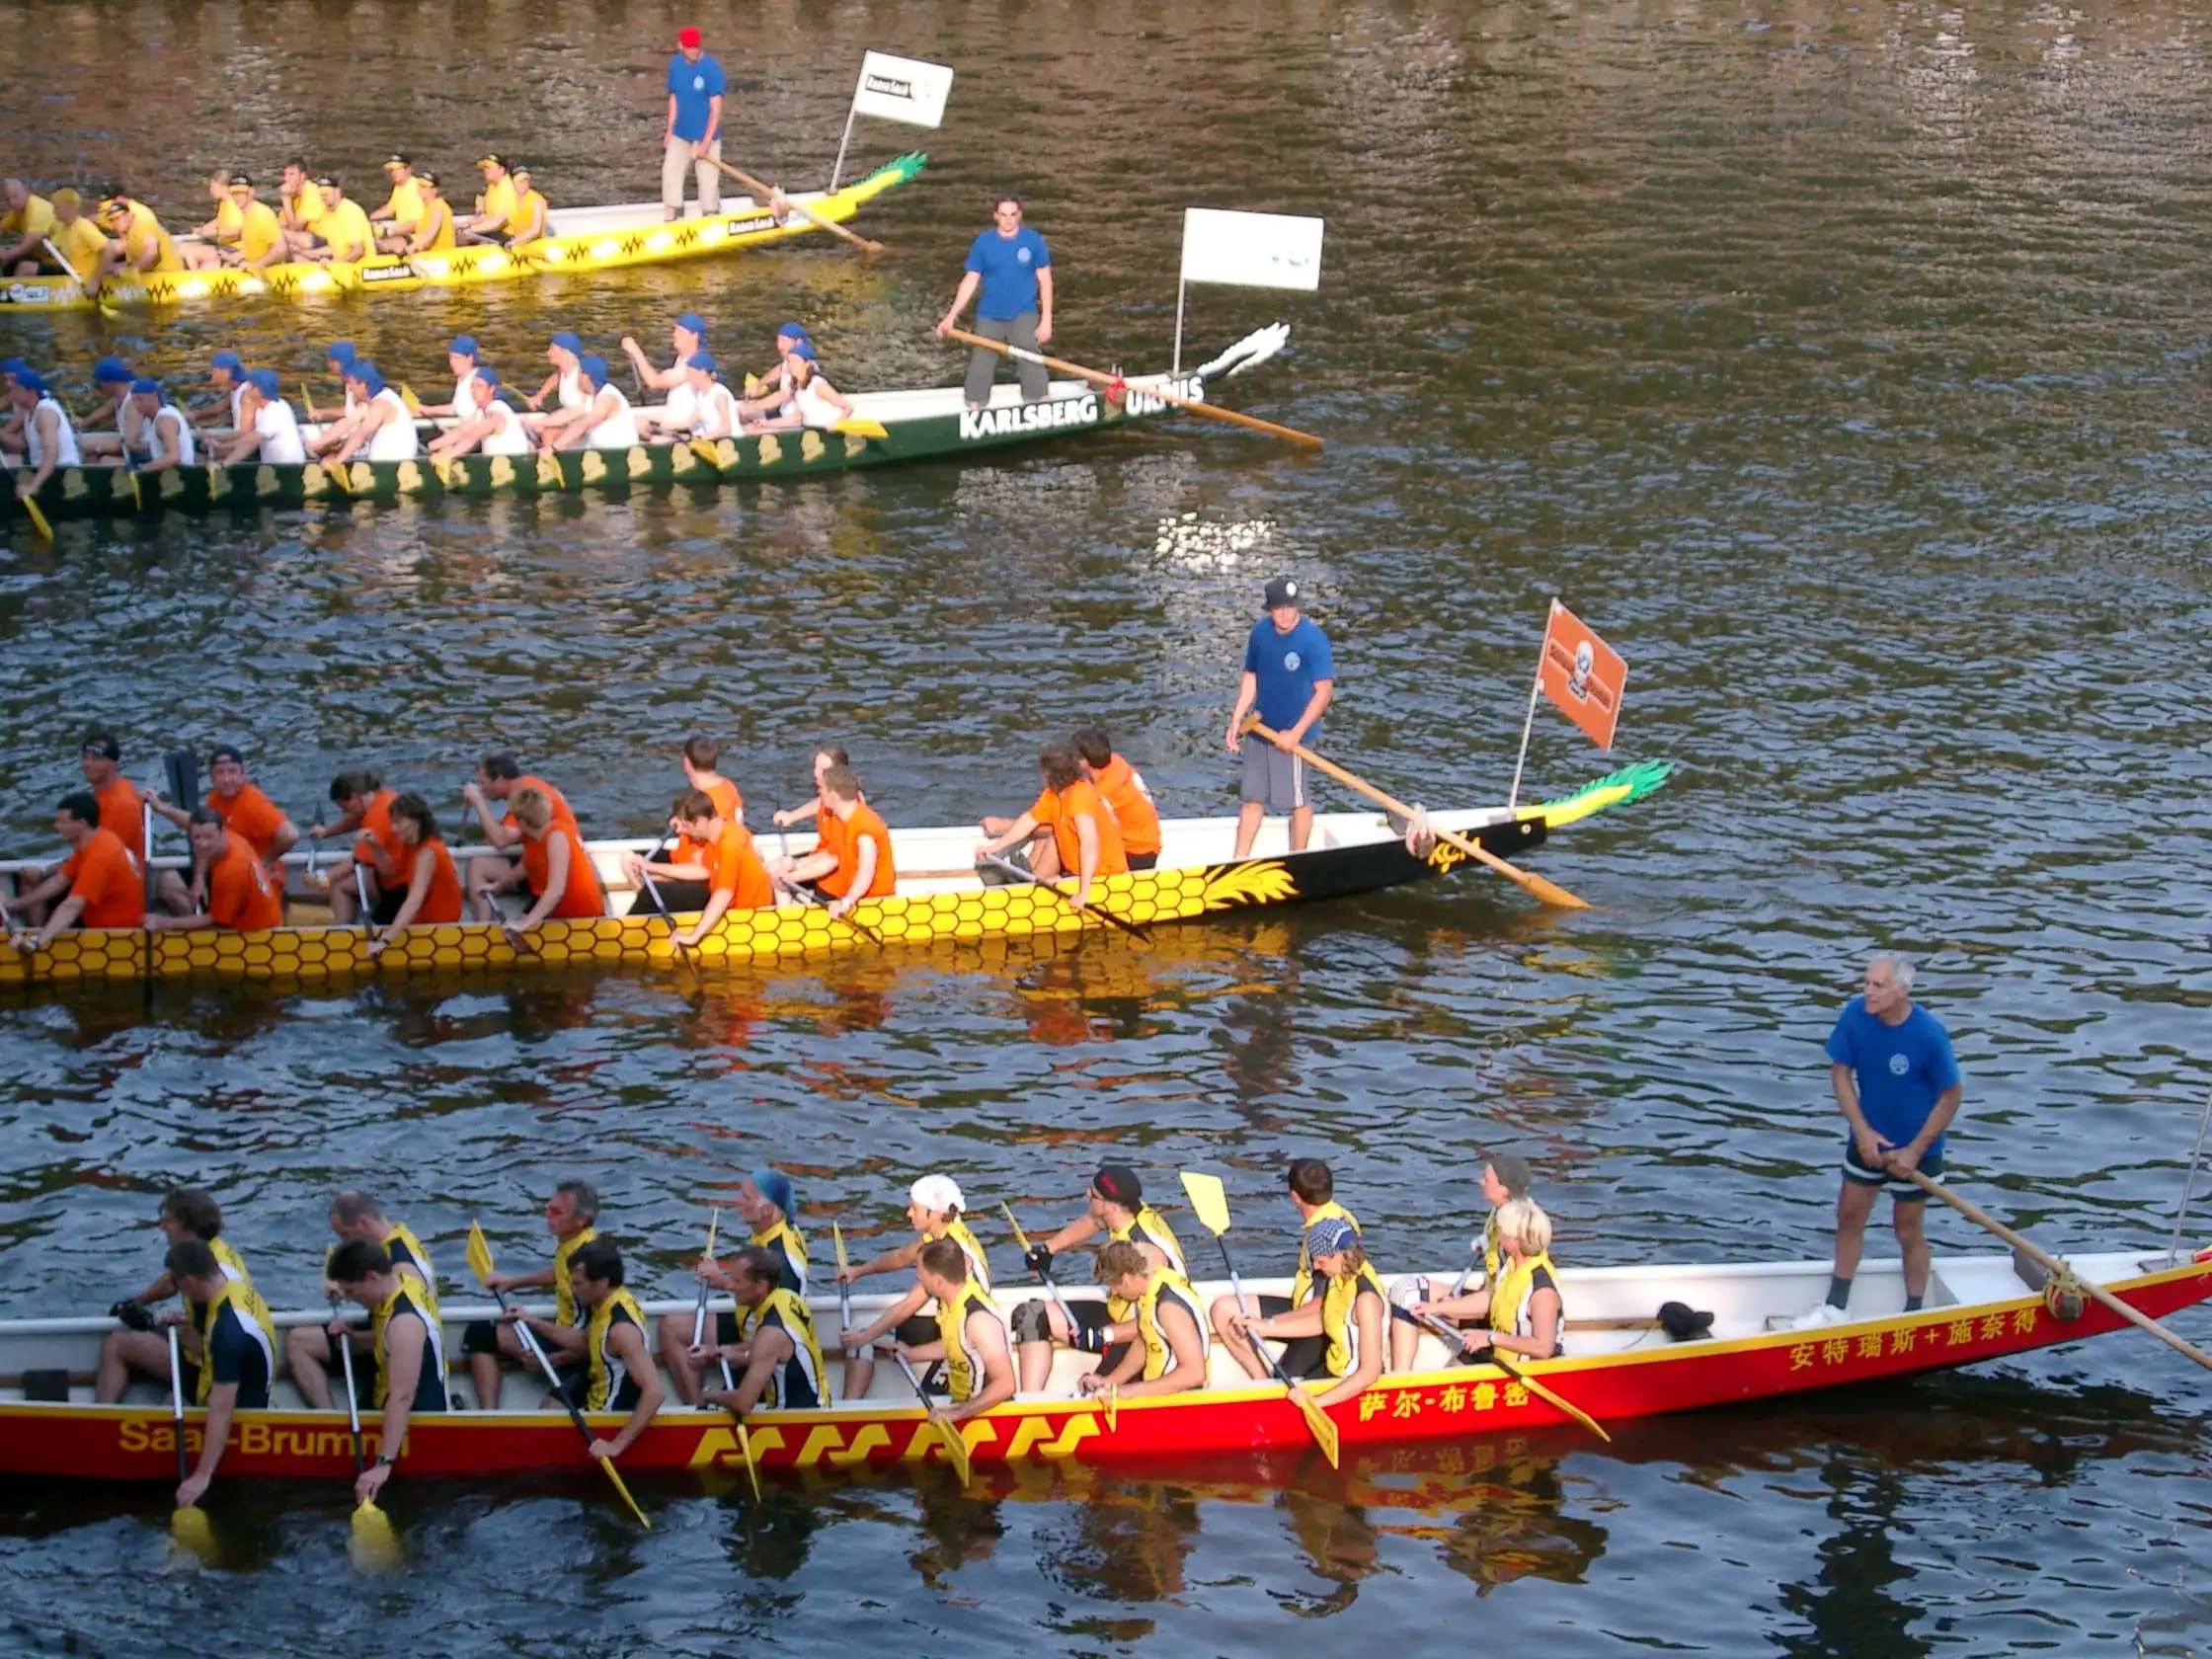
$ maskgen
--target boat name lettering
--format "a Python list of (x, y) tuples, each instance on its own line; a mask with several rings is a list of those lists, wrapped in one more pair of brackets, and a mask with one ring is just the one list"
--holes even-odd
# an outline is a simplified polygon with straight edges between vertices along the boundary
[[(225, 1450), (249, 1456), (325, 1460), (350, 1459), (354, 1442), (348, 1428), (299, 1428), (243, 1416), (233, 1419)], [(118, 1425), (118, 1449), (125, 1453), (175, 1454), (175, 1431), (170, 1421), (164, 1420), (126, 1420)], [(201, 1426), (187, 1423), (184, 1446), (188, 1456), (197, 1456), (204, 1442)], [(380, 1448), (380, 1430), (364, 1426), (363, 1441), (366, 1454), (374, 1457)]]
[[(1131, 384), (1127, 390), (1126, 411), (1131, 417), (1156, 414), (1169, 406), (1149, 388)], [(1194, 401), (1204, 401), (1205, 385), (1202, 377), (1194, 375), (1166, 380), (1160, 388), (1177, 397)]]
[(53, 285), (45, 283), (11, 282), (6, 289), (7, 298), (11, 303), (26, 304), (49, 304), (55, 297)]
[(1074, 398), (983, 410), (964, 410), (960, 417), (959, 434), (963, 441), (1094, 424), (1099, 420), (1099, 401), (1093, 393)]
[(359, 277), (364, 286), (380, 283), (415, 279), (419, 274), (406, 263), (387, 267), (363, 266), (357, 268)]

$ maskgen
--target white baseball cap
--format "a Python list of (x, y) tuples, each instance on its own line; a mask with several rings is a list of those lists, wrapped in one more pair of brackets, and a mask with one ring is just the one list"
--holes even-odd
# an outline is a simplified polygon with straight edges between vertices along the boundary
[(952, 1178), (941, 1175), (928, 1175), (914, 1181), (909, 1190), (910, 1201), (921, 1208), (942, 1213), (966, 1210), (962, 1190)]

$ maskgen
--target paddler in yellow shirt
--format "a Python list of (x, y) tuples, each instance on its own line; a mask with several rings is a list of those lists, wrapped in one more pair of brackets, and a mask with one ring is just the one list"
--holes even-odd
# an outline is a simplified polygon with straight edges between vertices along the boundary
[(103, 225), (114, 233), (115, 239), (103, 253), (100, 272), (103, 277), (123, 270), (143, 274), (170, 274), (186, 269), (172, 237), (146, 205), (118, 193), (112, 193), (102, 203), (98, 214)]
[(485, 192), (477, 200), (477, 212), (460, 223), (461, 232), (481, 240), (490, 241), (502, 236), (514, 214), (518, 199), (518, 194), (504, 157), (494, 152), (479, 162), (478, 166), (485, 176)]
[(258, 200), (251, 176), (237, 172), (228, 176), (226, 194), (240, 225), (234, 246), (226, 247), (221, 255), (225, 264), (252, 270), (265, 270), (286, 262), (291, 254), (277, 212)]
[(390, 225), (392, 233), (381, 238), (380, 244), (387, 251), (398, 251), (393, 242), (403, 243), (411, 235), (423, 216), (424, 205), (410, 158), (403, 153), (394, 153), (383, 166), (392, 186), (387, 200), (368, 214), (372, 225)]
[(62, 188), (52, 194), (53, 225), (47, 239), (79, 276), (90, 276), (97, 271), (109, 239), (96, 223), (82, 214), (80, 194), (74, 189)]
[(279, 189), (278, 217), (293, 258), (305, 258), (313, 247), (315, 225), (325, 209), (320, 192), (310, 183), (306, 163), (296, 158), (284, 164)]
[(313, 234), (318, 245), (310, 250), (307, 257), (320, 263), (357, 263), (375, 251), (375, 235), (365, 210), (346, 196), (337, 177), (323, 174), (312, 181), (323, 202), (323, 211), (316, 221)]
[(450, 204), (444, 200), (436, 174), (427, 169), (413, 175), (411, 182), (416, 188), (422, 208), (421, 218), (406, 232), (385, 237), (380, 244), (386, 252), (410, 256), (450, 251), (456, 246), (456, 222)]
[(19, 277), (39, 275), (44, 254), (43, 241), (51, 235), (56, 215), (51, 202), (31, 193), (23, 181), (12, 178), (0, 182), (0, 198), (4, 198), (8, 211), (0, 217), (0, 237), (12, 238), (0, 253), (0, 266)]
[(511, 248), (543, 238), (548, 234), (549, 205), (546, 198), (535, 190), (530, 183), (530, 171), (526, 164), (518, 163), (509, 173), (516, 193), (514, 209), (511, 215), (506, 240)]

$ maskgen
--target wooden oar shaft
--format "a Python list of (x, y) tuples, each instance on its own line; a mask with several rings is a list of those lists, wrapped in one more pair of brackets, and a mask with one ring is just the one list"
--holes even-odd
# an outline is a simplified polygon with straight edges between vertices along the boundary
[[(1172, 392), (1156, 385), (1144, 384), (1129, 389), (1181, 409), (1316, 449), (1324, 445), (1321, 437)], [(953, 327), (946, 337), (974, 347), (992, 351), (1016, 359), (1033, 361), (1102, 387), (1114, 384), (1118, 377), (1066, 360)]]
[[(858, 235), (845, 227), (818, 213), (804, 203), (787, 197), (786, 203), (795, 211), (817, 226), (873, 255), (884, 252), (884, 245)], [(716, 158), (710, 158), (711, 163), (725, 174), (745, 187), (764, 209), (779, 192), (746, 172)]]
[(2168, 1327), (2098, 1286), (2076, 1278), (2063, 1262), (1916, 1168), (1898, 1172), (2057, 1276), (2065, 1276), (2080, 1284), (2085, 1293), (2120, 1317), (2142, 1329), (2208, 1370), (2212, 1370), (2212, 1356), (2179, 1336)]
[[(1610, 1442), (1612, 1437), (1595, 1419), (1539, 1381), (1529, 1376), (1515, 1364), (1501, 1357), (1493, 1346), (1488, 1361), (1530, 1392), (1569, 1416), (1605, 1441)], [(1445, 1341), (1447, 1354), (1457, 1353), (1463, 1342), (1463, 1333), (1433, 1315), (1422, 1315), (1419, 1320)]]
[[(1542, 901), (1564, 908), (1588, 908), (1588, 904), (1544, 878), (1523, 870), (1466, 837), (1433, 823), (1430, 830), (1437, 837), (1512, 881)], [(1413, 808), (1301, 745), (1293, 744), (1291, 751), (1310, 765), (1382, 806), (1387, 811), (1410, 820), (1416, 815)], [(1244, 731), (1272, 743), (1278, 736), (1255, 716), (1248, 716)]]
[[(1051, 892), (1071, 908), (1075, 908), (1074, 896), (1063, 889), (1054, 881), (1048, 881), (1034, 872), (999, 855), (988, 855), (986, 862), (1004, 873)], [(1100, 903), (1093, 903), (1076, 912), (1080, 915), (1096, 914), (1099, 918), (1138, 939), (1148, 941), (1150, 935), (1145, 928), (1115, 913)]]

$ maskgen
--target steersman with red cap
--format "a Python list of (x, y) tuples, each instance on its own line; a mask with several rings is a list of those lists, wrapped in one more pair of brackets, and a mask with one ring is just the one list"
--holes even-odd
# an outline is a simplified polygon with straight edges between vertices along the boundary
[(677, 49), (670, 61), (667, 78), (668, 116), (664, 141), (663, 196), (666, 218), (672, 222), (683, 214), (686, 168), (695, 170), (701, 214), (711, 217), (721, 212), (720, 188), (721, 130), (726, 79), (718, 60), (704, 51), (700, 30), (687, 26), (678, 32)]

